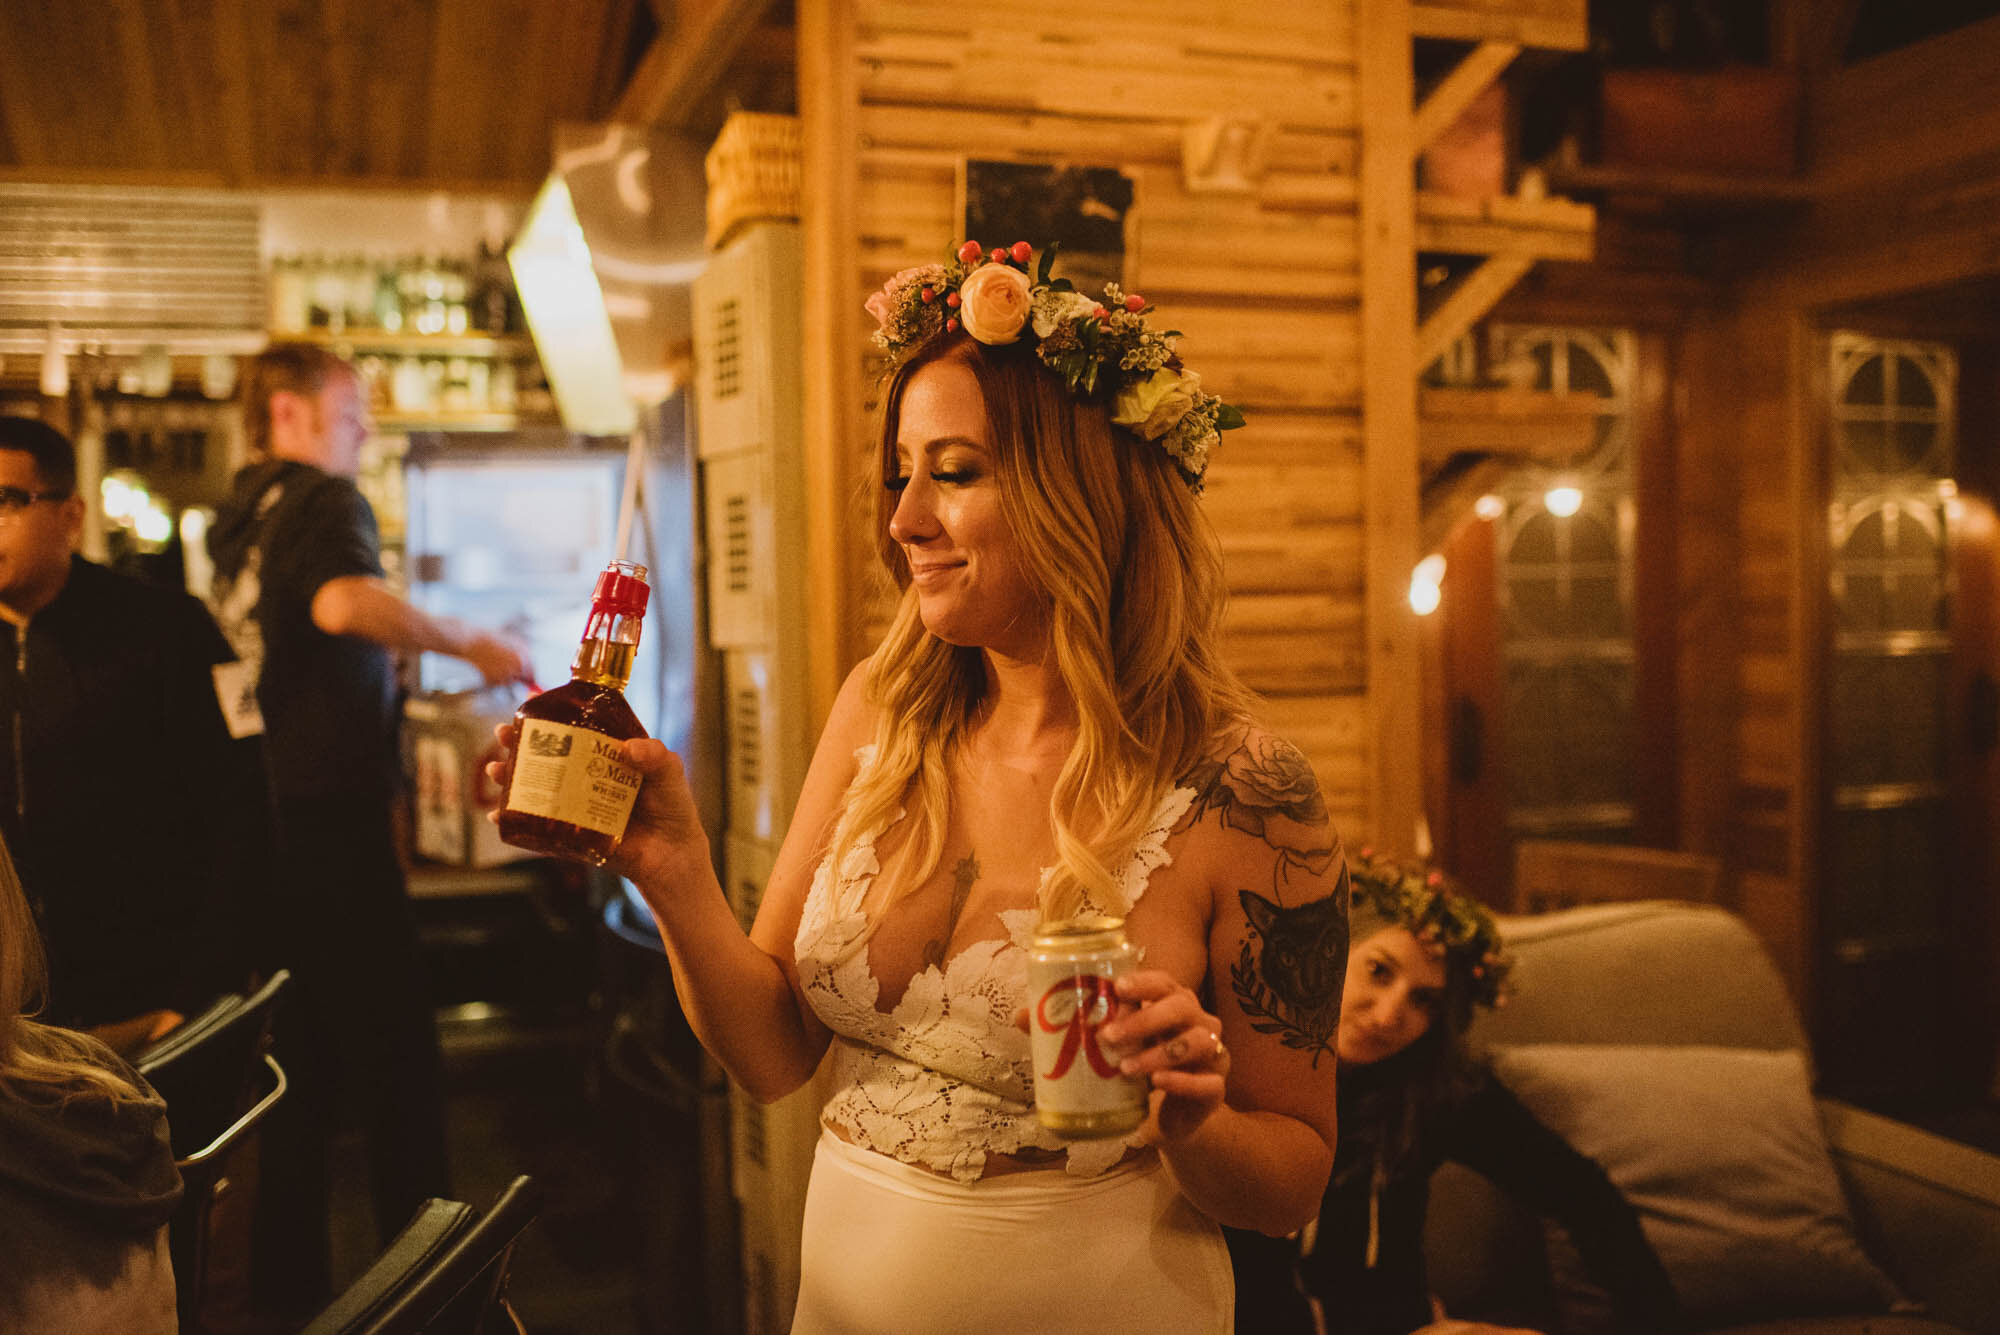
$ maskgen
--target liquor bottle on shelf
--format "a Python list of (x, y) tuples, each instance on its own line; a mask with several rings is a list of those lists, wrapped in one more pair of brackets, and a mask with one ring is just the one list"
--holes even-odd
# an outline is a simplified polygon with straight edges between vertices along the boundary
[(468, 277), (466, 264), (459, 260), (446, 260), (442, 267), (443, 298), (445, 306), (446, 332), (455, 336), (465, 335), (469, 328)]
[(274, 263), (270, 283), (270, 327), (275, 332), (289, 334), (304, 331), (310, 325), (308, 279), (303, 259), (297, 256), (279, 256)]
[(622, 692), (629, 681), (649, 592), (645, 566), (615, 560), (600, 574), (569, 683), (529, 698), (515, 714), (519, 729), (513, 774), (497, 820), (502, 841), (534, 852), (603, 864), (621, 843), (639, 786), (639, 775), (617, 759), (622, 742), (646, 733)]
[(389, 333), (401, 332), (403, 324), (403, 309), (398, 287), (398, 268), (395, 260), (384, 260), (374, 276), (373, 323), (376, 328)]
[(509, 303), (511, 280), (504, 251), (482, 238), (473, 266), (471, 289), (472, 325), (487, 334), (499, 335), (510, 332)]
[(346, 309), (345, 294), (335, 262), (315, 254), (306, 263), (309, 299), (308, 324), (312, 329), (327, 329), (337, 333), (344, 329)]

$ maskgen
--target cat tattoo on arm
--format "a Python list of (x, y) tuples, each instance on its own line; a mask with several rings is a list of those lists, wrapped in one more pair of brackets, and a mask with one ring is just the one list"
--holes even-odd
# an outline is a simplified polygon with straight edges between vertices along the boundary
[[(1344, 866), (1334, 895), (1287, 909), (1247, 889), (1238, 892), (1253, 934), (1244, 941), (1239, 959), (1231, 967), (1231, 987), (1254, 1030), (1278, 1035), (1285, 1047), (1310, 1052), (1315, 1067), (1322, 1053), (1332, 1055), (1339, 1022), (1349, 946), (1349, 882)], [(1253, 937), (1262, 941), (1262, 951), (1253, 951)]]
[[(1199, 793), (1185, 820), (1190, 823), (1213, 811), (1224, 826), (1255, 837), (1275, 852), (1269, 897), (1247, 888), (1237, 891), (1249, 928), (1230, 974), (1232, 992), (1255, 1031), (1278, 1036), (1286, 1047), (1310, 1053), (1312, 1064), (1334, 1054), (1349, 948), (1350, 882), (1317, 780), (1305, 756), (1293, 745), (1262, 732), (1251, 732), (1231, 753), (1202, 765), (1189, 781)], [(1284, 902), (1289, 884), (1300, 872), (1317, 879), (1339, 864), (1334, 893), (1289, 907)]]

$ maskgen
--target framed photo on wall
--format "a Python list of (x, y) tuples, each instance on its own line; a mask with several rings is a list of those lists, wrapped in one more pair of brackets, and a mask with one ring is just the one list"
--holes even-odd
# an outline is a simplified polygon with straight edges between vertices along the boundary
[(1134, 182), (1117, 168), (1008, 162), (968, 159), (963, 162), (959, 180), (961, 235), (994, 246), (1026, 240), (1039, 252), (1052, 242), (1060, 246), (1053, 273), (1068, 278), (1083, 292), (1097, 294), (1105, 283), (1126, 281), (1127, 227), (1134, 200)]

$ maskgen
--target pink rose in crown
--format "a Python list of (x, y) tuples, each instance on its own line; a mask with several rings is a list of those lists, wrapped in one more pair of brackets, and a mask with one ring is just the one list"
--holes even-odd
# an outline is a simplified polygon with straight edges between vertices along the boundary
[(864, 304), (866, 309), (879, 325), (888, 325), (901, 290), (914, 285), (920, 288), (927, 285), (934, 287), (942, 283), (944, 276), (944, 266), (937, 264), (926, 264), (905, 269), (890, 277), (880, 290), (869, 297)]
[(960, 285), (959, 293), (962, 303), (960, 314), (966, 332), (979, 342), (997, 346), (1016, 342), (1028, 320), (1032, 304), (1030, 283), (1026, 274), (1005, 264), (993, 263), (976, 268)]

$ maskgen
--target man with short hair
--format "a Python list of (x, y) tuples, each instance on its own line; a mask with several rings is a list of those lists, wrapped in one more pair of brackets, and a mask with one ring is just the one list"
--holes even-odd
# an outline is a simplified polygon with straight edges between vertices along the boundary
[(0, 416), (0, 664), (0, 723), (7, 751), (0, 772), (0, 823), (41, 925), (49, 958), (48, 1020), (71, 1027), (114, 1026), (157, 1009), (190, 1014), (247, 980), (245, 928), (268, 873), (269, 814), (259, 742), (250, 731), (235, 737), (224, 711), (232, 653), (201, 603), (186, 594), (144, 583), (73, 554), (84, 519), (72, 444), (60, 431), (31, 417)]
[(245, 422), (253, 454), (210, 533), (217, 618), (255, 677), (277, 803), (282, 872), (274, 895), (277, 957), (293, 970), (292, 996), (280, 1021), (279, 1048), (295, 1086), (266, 1129), (257, 1282), (267, 1302), (302, 1315), (329, 1296), (330, 1141), (343, 1100), (356, 1106), (368, 1146), (377, 1228), (386, 1242), (428, 1196), (448, 1196), (440, 1056), (392, 819), (398, 769), (393, 651), (446, 653), (470, 661), (490, 684), (527, 678), (529, 665), (517, 647), (498, 637), (423, 613), (385, 587), (374, 514), (353, 481), (370, 424), (361, 379), (343, 359), (316, 345), (278, 343), (252, 361), (243, 384)]

